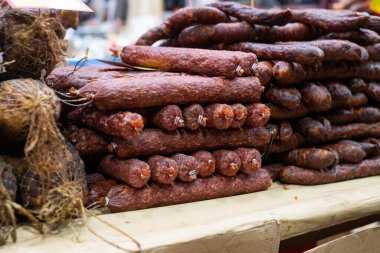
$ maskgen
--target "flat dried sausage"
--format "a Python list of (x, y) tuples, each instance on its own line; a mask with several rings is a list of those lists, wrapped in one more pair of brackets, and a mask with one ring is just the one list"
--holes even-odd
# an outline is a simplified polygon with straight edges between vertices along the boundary
[(216, 162), (214, 157), (210, 152), (201, 150), (203, 151), (198, 151), (192, 154), (192, 155), (198, 162), (200, 166), (199, 175), (201, 177), (207, 177), (213, 175), (216, 169)]
[(182, 181), (186, 182), (190, 182), (197, 179), (197, 175), (199, 174), (200, 169), (200, 165), (196, 159), (194, 157), (182, 154), (176, 154), (170, 158), (177, 162), (178, 166), (178, 173), (177, 178)]
[(355, 31), (351, 31), (339, 33), (330, 33), (320, 38), (322, 39), (333, 40), (331, 39), (348, 40), (357, 43), (364, 46), (373, 44), (380, 43), (380, 36), (375, 32), (371, 30), (363, 28), (361, 28)]
[(205, 127), (207, 123), (207, 118), (205, 114), (204, 110), (202, 106), (198, 104), (193, 104), (188, 106), (183, 109), (183, 113), (185, 128), (186, 128), (190, 130), (197, 130), (201, 126)]
[(261, 159), (261, 154), (258, 150), (250, 148), (239, 148), (233, 151), (240, 157), (241, 162), (241, 166), (240, 171), (246, 174), (251, 174), (257, 172), (261, 167), (262, 160)]
[(257, 73), (253, 67), (258, 62), (256, 56), (252, 53), (225, 51), (220, 51), (216, 52), (212, 50), (204, 49), (165, 47), (133, 46), (128, 46), (123, 48), (123, 50), (120, 56), (123, 62), (133, 66), (136, 66), (152, 68), (176, 72), (182, 72), (200, 75), (213, 76), (219, 76), (231, 78), (236, 77), (257, 75)]
[(212, 155), (214, 156), (216, 163), (216, 171), (221, 174), (225, 176), (235, 176), (241, 167), (241, 160), (240, 158), (235, 152), (223, 149), (223, 150), (212, 151)]
[(127, 112), (111, 112), (101, 111), (97, 110), (94, 106), (85, 106), (83, 107), (79, 107), (75, 109), (68, 114), (68, 119), (85, 125), (94, 128), (99, 131), (112, 135), (118, 136), (125, 139), (131, 139), (135, 138), (139, 135), (142, 130), (144, 126), (143, 117), (137, 113)]
[(268, 88), (268, 90), (265, 94), (266, 98), (274, 104), (278, 105), (279, 106), (284, 107), (287, 109), (295, 109), (300, 106), (301, 100), (301, 93), (295, 88), (278, 88), (274, 86)]
[(230, 105), (224, 104), (213, 104), (209, 106), (208, 106), (204, 109), (205, 111), (205, 115), (207, 119), (207, 127), (210, 127), (222, 130), (230, 128), (234, 120), (234, 112)]
[(270, 108), (269, 109), (266, 105), (259, 103), (255, 103), (246, 106), (247, 110), (247, 118), (245, 122), (246, 125), (252, 127), (260, 127), (265, 125), (269, 120), (271, 115)]
[(100, 200), (111, 212), (122, 212), (161, 206), (178, 204), (230, 196), (255, 192), (268, 189), (271, 184), (271, 179), (267, 171), (261, 170), (256, 173), (249, 175), (242, 174), (235, 177), (226, 177), (216, 174), (206, 178), (200, 178), (192, 182), (177, 182), (172, 185), (168, 185), (164, 186), (156, 184), (152, 184), (140, 190), (136, 190), (124, 185), (119, 185), (114, 187), (108, 192), (107, 197)]
[(99, 110), (112, 110), (138, 108), (169, 105), (172, 104), (211, 103), (215, 102), (222, 103), (239, 102), (243, 103), (247, 102), (258, 102), (264, 89), (261, 85), (259, 79), (255, 77), (236, 78), (231, 80), (220, 78), (215, 78), (196, 76), (169, 76), (157, 78), (153, 77), (131, 78), (126, 81), (121, 79), (111, 80), (105, 83), (101, 82), (95, 82), (91, 85), (88, 85), (78, 90), (80, 96), (92, 98), (94, 103)]
[(234, 117), (233, 121), (230, 127), (233, 128), (240, 128), (244, 125), (248, 115), (248, 113), (247, 109), (244, 105), (240, 104), (234, 104), (230, 106), (233, 109)]
[(346, 164), (336, 165), (329, 169), (320, 171), (316, 170), (311, 170), (298, 167), (294, 166), (288, 166), (280, 171), (280, 178), (281, 182), (285, 183), (307, 185), (313, 185), (330, 183), (353, 179), (356, 178), (367, 177), (376, 175), (380, 175), (380, 157), (376, 157), (364, 160), (357, 164)]
[(116, 180), (118, 180), (127, 184), (132, 187), (141, 188), (146, 185), (151, 176), (151, 172), (150, 168), (148, 164), (140, 160), (136, 159), (130, 159), (126, 160), (120, 159), (112, 155), (106, 155), (100, 163), (99, 170), (103, 173), (111, 177)]
[(152, 121), (155, 126), (161, 129), (168, 131), (173, 131), (180, 127), (184, 127), (184, 121), (181, 109), (178, 106), (174, 105), (169, 105), (164, 107), (158, 111), (153, 113), (152, 117)]
[(148, 158), (147, 163), (149, 164), (151, 171), (151, 180), (158, 183), (165, 184), (172, 184), (177, 177), (179, 171), (179, 167), (176, 161), (172, 159), (165, 157), (157, 155)]

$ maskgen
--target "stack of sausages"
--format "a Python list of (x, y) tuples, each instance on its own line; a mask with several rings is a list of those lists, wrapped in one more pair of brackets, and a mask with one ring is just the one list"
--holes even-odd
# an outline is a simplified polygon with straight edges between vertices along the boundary
[(137, 62), (129, 65), (140, 66), (150, 62), (156, 70), (149, 72), (139, 72), (120, 69), (106, 70), (95, 67), (84, 67), (74, 73), (72, 68), (58, 68), (48, 79), (48, 83), (62, 94), (66, 92), (82, 98), (87, 98), (92, 103), (74, 108), (67, 108), (61, 121), (64, 134), (75, 146), (85, 160), (98, 160), (98, 163), (87, 163), (88, 170), (92, 169), (99, 173), (89, 179), (90, 204), (94, 203), (108, 207), (113, 212), (133, 210), (171, 204), (181, 203), (253, 192), (268, 189), (272, 182), (269, 173), (261, 168), (261, 154), (259, 150), (269, 144), (271, 136), (269, 130), (265, 126), (270, 117), (269, 107), (260, 102), (266, 80), (260, 78), (260, 66), (254, 53), (228, 51), (218, 52), (206, 49), (179, 49), (129, 46), (124, 48), (121, 56), (122, 60), (129, 59)]
[[(270, 133), (270, 143), (260, 149), (264, 155), (264, 162), (273, 179), (286, 183), (303, 184), (321, 184), (380, 174), (379, 160), (380, 112), (380, 53), (379, 18), (365, 13), (342, 10), (337, 11), (320, 9), (290, 10), (265, 10), (254, 8), (231, 2), (217, 2), (204, 7), (188, 8), (181, 9), (170, 17), (162, 24), (148, 31), (137, 40), (136, 45), (145, 46), (153, 45), (165, 48), (195, 48), (217, 50), (216, 53), (226, 50), (254, 53), (259, 61), (258, 72), (259, 78), (266, 87), (261, 101), (270, 111), (271, 117), (265, 127)], [(158, 67), (134, 61), (127, 57), (122, 58), (125, 63), (147, 67)]]

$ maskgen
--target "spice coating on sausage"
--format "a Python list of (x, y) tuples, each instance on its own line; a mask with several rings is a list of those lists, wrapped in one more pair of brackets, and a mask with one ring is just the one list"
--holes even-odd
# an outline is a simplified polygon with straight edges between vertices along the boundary
[(70, 112), (67, 119), (79, 122), (87, 126), (92, 127), (99, 131), (112, 135), (118, 136), (127, 139), (131, 139), (137, 137), (142, 130), (144, 126), (144, 124), (142, 116), (136, 113), (128, 112), (107, 112), (98, 110), (92, 106), (87, 106), (83, 107), (79, 107)]
[(147, 161), (150, 167), (151, 171), (151, 180), (158, 183), (165, 184), (172, 184), (178, 175), (179, 169), (179, 167), (176, 161), (172, 159), (165, 157), (157, 155), (150, 157)]
[(211, 153), (207, 151), (202, 150), (192, 154), (192, 155), (198, 162), (200, 166), (199, 176), (202, 177), (207, 177), (213, 175), (216, 169), (216, 162), (214, 157)]
[(101, 110), (115, 110), (122, 109), (141, 108), (174, 104), (211, 103), (215, 102), (222, 103), (238, 102), (242, 103), (249, 102), (258, 102), (264, 89), (261, 85), (259, 79), (255, 77), (236, 78), (231, 80), (215, 77), (214, 78), (197, 76), (165, 76), (163, 77), (153, 77), (131, 78), (126, 81), (121, 79), (117, 79), (106, 82), (95, 82), (91, 85), (88, 85), (78, 90), (80, 96), (88, 96), (93, 97), (93, 101), (97, 108)]
[(197, 175), (199, 174), (200, 166), (198, 162), (194, 157), (182, 154), (176, 154), (170, 158), (177, 162), (178, 166), (178, 174), (177, 178), (182, 181), (186, 182), (190, 182), (197, 179)]
[(246, 120), (248, 116), (248, 112), (246, 107), (244, 105), (240, 104), (232, 104), (231, 107), (233, 111), (234, 115), (233, 121), (230, 127), (233, 128), (240, 128), (244, 125)]
[(218, 151), (213, 151), (212, 154), (214, 156), (216, 163), (216, 171), (221, 174), (225, 176), (235, 176), (241, 167), (241, 160), (240, 158), (235, 152), (227, 150), (216, 150)]
[(185, 128), (191, 130), (197, 130), (201, 126), (205, 127), (207, 123), (207, 118), (205, 114), (204, 110), (202, 106), (198, 104), (193, 104), (188, 106), (183, 109), (183, 113)]
[(165, 34), (171, 37), (177, 34), (182, 30), (187, 27), (196, 24), (210, 24), (224, 22), (228, 22), (229, 20), (228, 16), (223, 12), (215, 8), (209, 7), (187, 7), (181, 9), (177, 11), (170, 17), (164, 22), (163, 30)]
[(240, 157), (241, 161), (241, 166), (240, 171), (246, 174), (251, 174), (257, 172), (261, 167), (262, 160), (261, 159), (261, 155), (259, 151), (255, 149), (247, 148), (239, 148), (233, 151)]
[(245, 124), (248, 126), (253, 127), (258, 127), (263, 126), (269, 121), (271, 114), (270, 110), (266, 105), (259, 103), (256, 103), (246, 106), (248, 114), (247, 117)]
[(280, 171), (280, 178), (281, 182), (294, 184), (309, 185), (313, 185), (330, 183), (364, 177), (372, 176), (380, 174), (380, 157), (375, 157), (373, 158), (364, 160), (357, 164), (344, 164), (333, 166), (331, 169), (319, 171), (317, 170), (311, 170), (294, 166), (289, 166)]
[(209, 106), (208, 106), (204, 109), (206, 118), (207, 118), (207, 127), (210, 127), (222, 130), (224, 129), (228, 129), (232, 124), (234, 120), (234, 112), (230, 105), (224, 104), (213, 104)]
[(266, 98), (276, 105), (284, 107), (288, 109), (295, 109), (300, 106), (301, 100), (301, 93), (295, 88), (278, 88), (274, 86), (273, 87), (269, 87), (268, 91), (266, 93)]
[(77, 128), (75, 129), (68, 130), (68, 134), (65, 134), (66, 138), (73, 144), (75, 148), (81, 155), (92, 154), (107, 153), (107, 148), (108, 142), (107, 144), (106, 140), (96, 133), (90, 130), (85, 128), (80, 129)]
[(168, 131), (173, 131), (180, 127), (184, 127), (184, 121), (181, 109), (177, 106), (175, 105), (169, 105), (164, 107), (160, 110), (152, 115), (152, 121), (155, 126), (161, 129)]
[(119, 185), (112, 188), (107, 195), (107, 200), (103, 199), (104, 204), (108, 201), (108, 209), (112, 212), (122, 212), (161, 206), (178, 204), (204, 200), (243, 194), (264, 190), (269, 188), (271, 184), (271, 179), (267, 171), (263, 170), (259, 170), (258, 172), (251, 175), (246, 175), (242, 174), (235, 177), (226, 177), (216, 174), (206, 178), (200, 178), (190, 183), (184, 182), (177, 182), (172, 185), (163, 186), (154, 183), (140, 190), (136, 190), (124, 185)]
[(140, 160), (136, 159), (131, 159), (125, 160), (118, 158), (113, 155), (106, 155), (102, 160), (99, 168), (101, 172), (115, 179), (123, 182), (127, 184), (132, 187), (141, 188), (146, 185), (151, 176), (151, 172), (150, 168), (148, 164)]
[(180, 48), (172, 47), (160, 47), (138, 46), (130, 46), (124, 47), (120, 56), (123, 62), (133, 66), (147, 67), (169, 71), (190, 73), (199, 75), (229, 77), (230, 78), (244, 76), (250, 76), (257, 75), (257, 73), (252, 67), (258, 63), (255, 54), (235, 51), (217, 51), (205, 49)]

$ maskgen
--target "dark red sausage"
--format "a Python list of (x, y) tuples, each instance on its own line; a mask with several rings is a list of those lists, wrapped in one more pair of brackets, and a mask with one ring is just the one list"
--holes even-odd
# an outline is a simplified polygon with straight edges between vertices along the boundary
[(345, 85), (339, 82), (328, 82), (324, 85), (326, 85), (326, 87), (330, 93), (332, 98), (334, 107), (344, 106), (351, 98), (352, 96), (351, 90)]
[(302, 100), (305, 105), (311, 108), (314, 108), (311, 110), (318, 111), (326, 111), (332, 108), (332, 98), (330, 93), (325, 86), (312, 83), (306, 83), (301, 86), (300, 92), (302, 96)]
[(289, 166), (280, 171), (280, 178), (281, 182), (285, 183), (307, 185), (314, 185), (330, 183), (364, 177), (372, 176), (380, 174), (380, 157), (375, 157), (373, 158), (364, 160), (357, 164), (344, 164), (333, 166), (331, 169), (319, 171), (320, 170), (311, 170), (293, 166)]
[(271, 103), (267, 103), (266, 105), (269, 109), (271, 114), (271, 119), (279, 120), (283, 120), (295, 118), (299, 118), (306, 115), (310, 112), (310, 108), (301, 103), (299, 107), (292, 109), (288, 109), (281, 107), (275, 105)]
[(265, 95), (268, 100), (269, 100), (274, 104), (284, 107), (288, 109), (295, 109), (300, 106), (301, 100), (301, 93), (295, 88), (278, 88), (274, 86), (273, 87), (269, 87), (269, 88)]
[(378, 102), (380, 102), (380, 84), (376, 82), (370, 82), (368, 85), (368, 87), (365, 92), (367, 95)]
[(184, 121), (181, 109), (178, 106), (174, 105), (169, 105), (162, 108), (162, 109), (157, 112), (153, 113), (152, 117), (152, 121), (155, 126), (161, 129), (168, 131), (173, 131), (180, 127), (184, 127)]
[(151, 176), (151, 172), (150, 168), (148, 164), (140, 160), (136, 159), (132, 159), (124, 160), (116, 157), (112, 155), (108, 155), (103, 158), (100, 164), (100, 171), (105, 174), (115, 179), (123, 182), (133, 187), (137, 188), (141, 188), (146, 185)]
[(91, 174), (86, 174), (86, 181), (88, 185), (96, 182), (101, 181), (105, 179), (103, 175), (99, 173), (93, 173)]
[(249, 105), (246, 107), (248, 113), (247, 118), (245, 123), (247, 126), (254, 127), (258, 127), (263, 126), (268, 122), (271, 115), (270, 109), (265, 105), (260, 103), (256, 103), (254, 104)]
[(380, 60), (380, 43), (376, 43), (378, 44), (371, 45), (366, 47), (367, 50), (369, 55), (369, 60)]
[(235, 177), (225, 177), (217, 174), (206, 178), (200, 178), (190, 183), (181, 182), (177, 182), (172, 185), (163, 186), (158, 184), (153, 184), (140, 190), (136, 190), (124, 185), (119, 185), (114, 187), (108, 192), (107, 197), (102, 199), (103, 204), (107, 203), (108, 209), (112, 212), (122, 212), (167, 205), (171, 205), (217, 198), (249, 193), (268, 189), (271, 184), (271, 179), (267, 171), (261, 170), (251, 175), (246, 175), (242, 174)]
[(102, 110), (113, 110), (122, 109), (141, 108), (174, 104), (211, 103), (215, 102), (220, 103), (240, 102), (241, 103), (258, 102), (264, 89), (261, 85), (259, 79), (255, 77), (236, 78), (231, 80), (214, 77), (215, 78), (196, 76), (164, 76), (162, 77), (153, 77), (131, 78), (127, 80), (120, 79), (116, 79), (105, 82), (95, 82), (82, 88), (78, 91), (80, 96), (91, 97), (96, 107)]
[(343, 140), (335, 144), (327, 145), (327, 147), (337, 152), (339, 156), (340, 163), (346, 162), (349, 163), (357, 163), (361, 161), (366, 157), (366, 153), (362, 148), (360, 144), (354, 141), (350, 140)]
[(204, 110), (202, 106), (198, 104), (193, 104), (188, 106), (183, 109), (183, 113), (185, 128), (186, 128), (190, 130), (197, 130), (201, 126), (205, 127), (207, 123), (207, 118), (205, 114)]
[(278, 140), (280, 136), (279, 135), (280, 132), (279, 127), (277, 124), (268, 123), (270, 124), (266, 124), (265, 127), (267, 128), (271, 135), (271, 138), (274, 140)]
[(260, 61), (258, 64), (257, 68), (258, 72), (258, 77), (261, 83), (261, 85), (265, 86), (266, 85), (272, 80), (272, 69), (274, 64), (272, 62), (266, 61)]
[(276, 164), (271, 164), (263, 166), (262, 165), (262, 169), (263, 169), (267, 170), (271, 177), (273, 181), (277, 181), (279, 179), (280, 171), (285, 167), (286, 167), (285, 165), (278, 163), (274, 163)]
[(293, 129), (290, 123), (285, 121), (281, 121), (279, 125), (279, 139), (284, 142), (290, 141), (291, 137), (293, 136)]
[(81, 155), (92, 154), (107, 153), (108, 149), (107, 148), (108, 144), (106, 140), (101, 136), (94, 132), (88, 129), (84, 128), (80, 129), (76, 128), (77, 129), (68, 129), (66, 134), (65, 135), (68, 140), (73, 144), (75, 148)]
[(380, 37), (377, 33), (373, 31), (368, 29), (361, 28), (355, 31), (351, 31), (339, 33), (330, 33), (320, 38), (330, 40), (332, 39), (347, 40), (357, 43), (361, 45), (370, 45), (378, 43), (380, 43)]
[(255, 149), (247, 148), (239, 148), (233, 151), (240, 157), (241, 161), (241, 166), (240, 171), (246, 174), (251, 174), (257, 172), (261, 167), (261, 155), (259, 151)]
[(182, 47), (193, 48), (206, 48), (213, 43), (213, 33), (214, 25), (195, 25), (197, 26), (193, 26), (186, 28), (180, 32), (177, 39), (178, 43), (178, 46)]
[(198, 162), (194, 157), (182, 154), (177, 154), (173, 156), (170, 158), (177, 162), (179, 171), (178, 172), (178, 179), (185, 182), (190, 182), (197, 179), (197, 175), (199, 174), (200, 166)]
[(137, 113), (127, 112), (109, 112), (101, 111), (97, 110), (94, 106), (87, 106), (83, 107), (78, 107), (68, 114), (68, 119), (85, 125), (94, 128), (99, 131), (112, 135), (118, 136), (126, 139), (130, 139), (134, 138), (138, 136), (142, 130), (144, 126), (143, 117)]
[(232, 124), (234, 120), (234, 112), (230, 105), (223, 104), (213, 104), (209, 106), (208, 106), (204, 109), (205, 111), (205, 115), (207, 119), (207, 127), (210, 127), (223, 130), (224, 129), (228, 129)]
[(288, 141), (274, 141), (268, 148), (269, 154), (276, 154), (290, 151), (300, 147), (304, 142), (304, 139), (300, 134), (296, 133), (290, 137)]
[(123, 62), (130, 65), (157, 69), (176, 72), (184, 72), (198, 75), (227, 77), (230, 78), (244, 76), (249, 76), (258, 75), (254, 68), (258, 62), (255, 54), (235, 51), (217, 51), (205, 49), (180, 48), (172, 47), (160, 47), (138, 46), (128, 46), (123, 48), (123, 50), (120, 56)]
[(147, 161), (150, 167), (151, 171), (151, 177), (152, 181), (163, 184), (172, 184), (178, 175), (179, 169), (179, 167), (176, 161), (172, 159), (165, 157), (157, 155), (150, 157)]
[(233, 121), (230, 127), (233, 128), (240, 128), (244, 125), (246, 120), (248, 116), (248, 112), (246, 107), (244, 105), (240, 104), (232, 104), (231, 107), (233, 111), (234, 115)]
[(207, 177), (213, 175), (216, 169), (216, 162), (214, 157), (210, 152), (201, 150), (203, 151), (194, 152), (192, 155), (198, 162), (200, 166), (199, 176), (202, 177)]
[(100, 200), (102, 198), (106, 197), (108, 192), (113, 186), (117, 185), (117, 182), (111, 179), (105, 179), (92, 183), (88, 184), (88, 197), (86, 205), (89, 205)]
[(154, 27), (150, 29), (142, 35), (139, 38), (136, 42), (135, 45), (140, 45), (149, 46), (160, 40), (165, 39), (169, 38), (168, 37), (164, 32), (164, 24), (161, 24), (161, 25)]
[(221, 174), (225, 176), (235, 176), (241, 167), (241, 160), (239, 156), (234, 152), (227, 150), (216, 150), (218, 151), (213, 151), (212, 153), (216, 161), (216, 171)]

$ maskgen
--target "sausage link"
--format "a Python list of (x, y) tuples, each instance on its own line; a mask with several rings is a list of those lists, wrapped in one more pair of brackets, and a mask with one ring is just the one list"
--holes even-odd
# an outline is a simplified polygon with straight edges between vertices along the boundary
[(269, 88), (265, 95), (267, 99), (271, 101), (273, 103), (279, 106), (284, 107), (287, 109), (295, 109), (300, 106), (301, 100), (301, 93), (295, 88), (278, 88), (273, 86)]
[(196, 159), (194, 157), (182, 154), (176, 154), (170, 158), (177, 162), (178, 166), (178, 179), (185, 182), (190, 182), (197, 179), (197, 175), (199, 174), (200, 169), (200, 165)]
[(378, 44), (374, 44), (366, 47), (367, 52), (368, 50), (369, 60), (380, 60), (380, 43), (376, 43)]
[(274, 163), (276, 164), (271, 164), (263, 166), (262, 165), (262, 169), (265, 169), (270, 175), (273, 181), (278, 181), (280, 173), (281, 170), (286, 167), (285, 165), (278, 163)]
[(350, 140), (343, 140), (335, 144), (327, 145), (326, 147), (336, 151), (338, 153), (340, 162), (355, 163), (357, 163), (363, 160), (366, 156), (366, 152), (362, 149), (361, 145), (354, 141)]
[(258, 70), (258, 77), (260, 81), (261, 85), (265, 86), (267, 84), (272, 80), (272, 71), (273, 65), (271, 62), (267, 61), (260, 61), (258, 64), (257, 68)]
[(334, 165), (331, 169), (319, 171), (317, 170), (311, 170), (294, 166), (288, 166), (280, 171), (280, 178), (281, 182), (285, 183), (307, 185), (313, 185), (330, 183), (364, 177), (372, 176), (380, 174), (380, 157), (375, 157), (373, 158), (364, 160), (357, 164), (348, 164)]
[(91, 174), (86, 174), (86, 181), (88, 185), (91, 184), (95, 183), (96, 182), (101, 181), (105, 179), (103, 175), (99, 173), (93, 173)]
[(216, 163), (216, 171), (221, 174), (225, 176), (235, 176), (241, 167), (241, 160), (240, 158), (235, 152), (227, 150), (216, 150), (218, 151), (213, 151), (212, 154), (214, 156)]
[(239, 102), (241, 103), (258, 102), (264, 89), (261, 85), (259, 79), (255, 77), (236, 78), (231, 80), (220, 78), (215, 78), (196, 76), (165, 76), (161, 77), (152, 77), (130, 78), (127, 82), (122, 79), (116, 79), (105, 82), (95, 82), (78, 90), (79, 95), (85, 97), (92, 97), (94, 103), (99, 110), (112, 110), (138, 108), (169, 105), (172, 104), (211, 103), (215, 102), (222, 103)]
[(150, 168), (148, 164), (140, 160), (136, 159), (130, 159), (126, 160), (120, 159), (112, 155), (107, 155), (101, 160), (99, 168), (101, 172), (115, 179), (125, 183), (132, 187), (141, 188), (146, 185), (151, 176), (151, 172)]
[(304, 139), (300, 134), (296, 133), (295, 132), (287, 141), (283, 141), (279, 140), (280, 141), (274, 141), (268, 148), (268, 153), (271, 154), (276, 154), (290, 151), (295, 149), (301, 146), (302, 143), (303, 145)]
[(378, 102), (380, 102), (380, 84), (375, 82), (370, 82), (366, 91), (365, 92), (367, 95)]
[(120, 56), (123, 62), (130, 65), (152, 68), (176, 72), (182, 72), (200, 75), (226, 77), (230, 78), (242, 76), (248, 76), (257, 75), (257, 72), (254, 70), (253, 65), (258, 63), (255, 54), (242, 52), (230, 51), (216, 51), (205, 49), (179, 48), (171, 47), (159, 47), (137, 46), (128, 46), (123, 48), (123, 50)]
[(205, 127), (207, 123), (207, 118), (206, 118), (204, 110), (202, 106), (198, 104), (193, 104), (188, 106), (183, 109), (183, 113), (185, 128), (189, 129), (190, 130), (197, 130), (201, 126)]
[(259, 103), (255, 103), (250, 105), (246, 106), (248, 114), (247, 117), (245, 124), (248, 126), (253, 127), (257, 127), (264, 126), (269, 120), (271, 115), (270, 108), (269, 109), (266, 105)]
[(261, 155), (259, 151), (255, 149), (247, 148), (239, 148), (233, 151), (240, 157), (241, 162), (241, 166), (240, 171), (246, 174), (251, 174), (257, 172), (261, 167), (262, 160), (261, 159)]
[(152, 121), (155, 126), (161, 129), (168, 131), (174, 131), (178, 128), (180, 127), (184, 127), (184, 121), (181, 109), (178, 106), (174, 105), (169, 105), (162, 108), (162, 109), (157, 112), (153, 113), (152, 117)]
[(192, 155), (198, 162), (200, 166), (199, 175), (201, 177), (207, 177), (213, 175), (216, 169), (216, 162), (214, 157), (210, 152), (201, 150), (203, 151), (194, 152)]
[(225, 177), (217, 174), (206, 178), (199, 178), (191, 183), (177, 182), (172, 185), (164, 186), (157, 184), (153, 184), (140, 190), (136, 190), (124, 185), (115, 186), (108, 192), (107, 197), (102, 199), (103, 204), (106, 205), (111, 212), (122, 212), (161, 206), (178, 204), (204, 200), (224, 197), (255, 192), (268, 189), (271, 184), (271, 179), (267, 171), (261, 170), (251, 175), (239, 175), (235, 177)]
[(230, 127), (233, 128), (240, 128), (245, 124), (248, 114), (247, 108), (244, 105), (240, 104), (232, 104), (231, 107), (233, 111), (234, 115), (233, 121)]
[(353, 94), (354, 93), (359, 93), (364, 92), (366, 91), (368, 86), (366, 82), (363, 79), (359, 78), (354, 78), (347, 81), (347, 86)]
[(279, 137), (280, 141), (286, 142), (291, 140), (291, 139), (293, 135), (294, 134), (293, 129), (290, 123), (286, 121), (281, 121), (279, 125)]
[(271, 135), (271, 139), (275, 140), (279, 140), (280, 136), (280, 130), (278, 125), (277, 124), (269, 123), (270, 124), (266, 124), (265, 127), (269, 132)]
[(87, 106), (83, 107), (79, 107), (75, 109), (68, 114), (68, 119), (76, 122), (81, 123), (87, 126), (92, 127), (99, 131), (112, 135), (118, 136), (127, 139), (131, 139), (135, 138), (139, 135), (142, 130), (144, 126), (143, 117), (137, 113), (127, 112), (107, 112), (98, 110), (92, 106)]
[(278, 120), (284, 120), (288, 119), (299, 118), (303, 116), (306, 116), (309, 112), (310, 114), (310, 108), (306, 107), (305, 105), (301, 103), (298, 107), (293, 109), (289, 109), (277, 106), (271, 103), (267, 103), (266, 105), (269, 109), (271, 114), (271, 119)]
[(138, 38), (138, 39), (135, 43), (135, 45), (148, 46), (152, 45), (156, 42), (160, 40), (169, 38), (170, 37), (166, 35), (164, 31), (164, 24), (161, 24), (161, 25), (154, 27), (150, 29)]
[(65, 135), (68, 140), (73, 144), (75, 148), (81, 155), (107, 153), (108, 151), (107, 147), (108, 143), (107, 142), (103, 137), (92, 131), (88, 129), (84, 128), (81, 129), (77, 128), (73, 128), (67, 130)]
[(300, 90), (300, 92), (302, 96), (302, 100), (304, 104), (308, 107), (313, 108), (314, 111), (326, 111), (332, 108), (332, 98), (330, 93), (326, 87), (322, 85), (318, 85), (313, 83), (305, 83)]
[(197, 26), (192, 26), (184, 29), (179, 33), (178, 38), (178, 46), (180, 47), (193, 48), (206, 48), (213, 44), (213, 33), (214, 25), (195, 25)]
[(179, 167), (176, 161), (172, 159), (165, 157), (157, 155), (148, 158), (147, 162), (149, 165), (151, 169), (151, 180), (158, 183), (165, 184), (172, 184), (178, 175), (179, 169)]
[(104, 179), (99, 181), (91, 183), (88, 184), (88, 197), (86, 205), (88, 206), (89, 205), (94, 203), (98, 201), (102, 198), (106, 197), (108, 192), (113, 186), (117, 185), (117, 182), (111, 179)]
[(224, 129), (228, 129), (232, 124), (234, 120), (234, 112), (230, 105), (223, 104), (212, 104), (204, 109), (205, 111), (205, 115), (207, 119), (207, 126), (210, 127), (222, 130)]
[(229, 20), (228, 16), (223, 12), (215, 8), (209, 7), (187, 7), (181, 9), (177, 11), (164, 22), (163, 30), (165, 34), (171, 37), (178, 34), (182, 30), (187, 27), (191, 26), (195, 24), (211, 24), (223, 22), (228, 22)]
[(336, 39), (341, 40), (346, 40), (354, 42), (364, 46), (373, 44), (380, 43), (380, 36), (375, 32), (371, 30), (363, 28), (359, 29), (355, 31), (351, 31), (338, 33), (330, 33), (322, 37), (321, 38), (321, 39), (332, 40)]
[(340, 107), (342, 104), (343, 106), (351, 99), (352, 95), (351, 90), (345, 85), (339, 82), (328, 82), (324, 85), (326, 85), (326, 87), (330, 93), (332, 98), (334, 107)]

